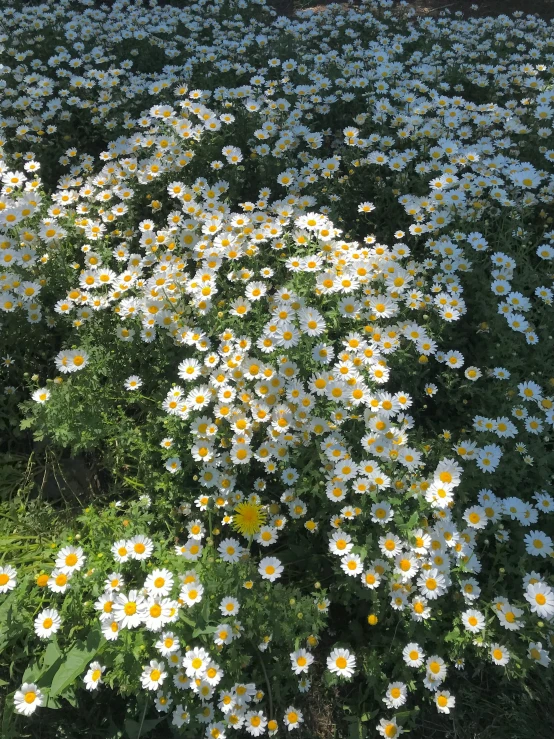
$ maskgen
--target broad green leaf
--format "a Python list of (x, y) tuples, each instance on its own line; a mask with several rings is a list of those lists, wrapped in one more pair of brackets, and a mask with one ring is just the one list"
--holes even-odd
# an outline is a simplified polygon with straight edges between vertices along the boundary
[(82, 674), (96, 653), (98, 648), (94, 645), (89, 648), (81, 640), (70, 649), (61, 665), (53, 678), (50, 691), (50, 696), (54, 697), (60, 694)]
[(41, 674), (41, 669), (37, 660), (33, 660), (27, 667), (23, 675), (21, 680), (22, 684), (36, 682)]
[(61, 704), (59, 700), (58, 699), (51, 696), (47, 693), (46, 692), (44, 707), (47, 708), (55, 710), (61, 708)]
[(42, 670), (44, 671), (48, 669), (59, 659), (63, 656), (61, 652), (57, 643), (56, 638), (49, 642), (49, 643), (43, 656), (42, 665)]
[(164, 720), (163, 715), (161, 718), (142, 721), (142, 724), (136, 721), (129, 719), (125, 720), (125, 728), (126, 734), (129, 739), (141, 739), (144, 737), (162, 721)]
[(351, 721), (349, 726), (348, 735), (349, 739), (360, 739), (360, 724), (357, 718)]

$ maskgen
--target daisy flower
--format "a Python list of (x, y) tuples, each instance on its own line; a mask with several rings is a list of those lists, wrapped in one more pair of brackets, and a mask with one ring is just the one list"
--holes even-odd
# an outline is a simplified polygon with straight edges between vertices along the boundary
[(259, 562), (258, 571), (263, 579), (272, 582), (281, 577), (284, 569), (281, 563), (277, 558), (271, 557), (266, 557)]
[(404, 648), (402, 654), (404, 660), (407, 666), (414, 668), (418, 668), (423, 664), (424, 658), (424, 653), (420, 646), (416, 643), (408, 643)]
[(236, 564), (240, 559), (244, 550), (240, 544), (236, 539), (223, 539), (219, 544), (217, 550), (222, 560), (231, 564)]
[(222, 599), (219, 608), (223, 616), (234, 616), (238, 614), (240, 607), (240, 605), (237, 599), (232, 597), (227, 597)]
[(5, 593), (10, 591), (14, 589), (16, 585), (17, 577), (17, 572), (15, 568), (11, 565), (7, 565), (0, 568), (0, 593)]
[(143, 535), (137, 535), (128, 541), (131, 558), (137, 560), (146, 560), (151, 556), (154, 546), (152, 540)]
[(50, 398), (51, 394), (48, 388), (40, 388), (34, 391), (32, 395), (32, 399), (36, 402), (40, 403), (44, 403)]
[(136, 628), (142, 623), (144, 616), (145, 601), (144, 596), (135, 590), (131, 590), (127, 595), (123, 593), (119, 593), (116, 598), (113, 605), (113, 612), (114, 618), (121, 628)]
[(17, 713), (29, 716), (33, 714), (36, 710), (36, 709), (44, 704), (44, 695), (35, 683), (25, 683), (15, 692), (14, 699), (14, 706)]
[(356, 665), (356, 660), (354, 655), (349, 652), (349, 650), (341, 648), (335, 648), (330, 654), (327, 659), (327, 669), (332, 673), (344, 678), (348, 679), (353, 676)]
[(120, 626), (113, 616), (112, 616), (101, 622), (101, 628), (103, 636), (109, 641), (114, 641), (118, 639), (120, 630)]
[(450, 709), (455, 706), (455, 697), (451, 695), (449, 691), (438, 691), (435, 695), (435, 702), (437, 709), (440, 713), (450, 713)]
[(125, 380), (124, 385), (125, 389), (129, 391), (137, 390), (142, 387), (143, 383), (139, 376), (135, 375), (131, 375)]
[(292, 669), (295, 675), (307, 672), (310, 666), (314, 661), (313, 655), (305, 649), (299, 649), (290, 654), (291, 664)]
[(167, 676), (164, 663), (156, 660), (151, 660), (148, 666), (143, 667), (143, 670), (141, 676), (141, 684), (144, 689), (151, 690), (158, 690), (161, 686)]
[(554, 592), (547, 584), (540, 582), (529, 583), (524, 594), (525, 599), (529, 602), (531, 611), (536, 614), (541, 618), (551, 619), (554, 615)]
[(171, 591), (174, 582), (173, 575), (168, 569), (154, 569), (148, 576), (144, 584), (144, 588), (150, 595), (161, 596), (168, 596)]
[(89, 668), (85, 675), (83, 679), (85, 684), (86, 689), (90, 691), (95, 690), (102, 682), (102, 675), (106, 668), (106, 667), (101, 665), (98, 661), (93, 661), (89, 666)]
[(69, 586), (69, 582), (71, 574), (64, 571), (60, 569), (55, 568), (51, 573), (50, 577), (48, 580), (48, 588), (53, 592), (62, 593), (66, 592)]
[(393, 682), (388, 685), (385, 695), (382, 700), (389, 709), (397, 708), (405, 704), (407, 699), (407, 686), (401, 682)]
[(188, 607), (191, 607), (202, 600), (204, 589), (202, 585), (198, 583), (186, 583), (181, 590), (179, 597)]
[(510, 658), (510, 654), (508, 650), (504, 647), (496, 643), (490, 644), (490, 656), (495, 665), (504, 666), (509, 662)]
[(384, 719), (380, 719), (379, 725), (377, 727), (377, 731), (386, 739), (395, 739), (400, 733), (400, 728), (397, 724), (395, 719), (390, 720), (382, 718)]
[(244, 716), (244, 720), (243, 727), (249, 735), (256, 737), (260, 736), (265, 732), (267, 724), (267, 720), (261, 711), (256, 712), (254, 711), (249, 711)]
[[(304, 722), (303, 713), (298, 709), (290, 705), (285, 711), (283, 719), (284, 724), (288, 731), (299, 728), (300, 724)], [(277, 726), (275, 726), (274, 731), (277, 731)]]
[(485, 629), (485, 620), (484, 616), (479, 610), (470, 609), (462, 613), (462, 622), (465, 628), (471, 633), (477, 633)]
[(349, 576), (357, 576), (362, 572), (363, 568), (362, 560), (360, 556), (356, 554), (349, 554), (341, 559), (341, 569)]
[(331, 552), (342, 557), (350, 553), (354, 545), (350, 536), (339, 530), (333, 533), (329, 544), (329, 548)]
[(68, 546), (61, 549), (56, 556), (55, 567), (64, 572), (69, 573), (80, 570), (84, 566), (85, 560), (84, 553), (81, 547)]
[(172, 714), (172, 724), (178, 728), (180, 728), (184, 725), (190, 723), (191, 716), (188, 708), (183, 706), (182, 704), (178, 704)]
[(61, 625), (61, 619), (57, 610), (53, 609), (45, 609), (37, 616), (34, 622), (34, 626), (35, 632), (40, 639), (47, 639), (49, 638), (58, 631)]
[(158, 641), (156, 642), (155, 647), (164, 658), (179, 650), (180, 644), (179, 639), (172, 631), (168, 631), (162, 633)]
[(183, 660), (183, 667), (189, 677), (193, 678), (202, 676), (205, 673), (207, 666), (211, 660), (210, 654), (204, 649), (200, 647), (196, 647), (191, 650), (187, 651)]

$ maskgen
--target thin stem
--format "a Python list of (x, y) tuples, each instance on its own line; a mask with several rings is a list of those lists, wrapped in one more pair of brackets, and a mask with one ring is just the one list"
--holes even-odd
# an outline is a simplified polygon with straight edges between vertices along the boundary
[(139, 730), (137, 735), (137, 739), (140, 739), (142, 732), (142, 728), (144, 723), (145, 715), (147, 707), (147, 703), (145, 702), (144, 708), (142, 714), (141, 721), (139, 726)]
[(274, 718), (273, 717), (273, 703), (271, 687), (263, 658), (259, 649), (258, 650), (252, 641), (250, 642), (258, 655), (264, 676), (268, 692), (269, 704), (269, 709), (270, 719)]

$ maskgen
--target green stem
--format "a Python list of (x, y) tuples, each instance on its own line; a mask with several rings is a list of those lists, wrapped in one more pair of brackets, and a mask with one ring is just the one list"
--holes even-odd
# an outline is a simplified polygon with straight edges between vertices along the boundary
[(137, 739), (140, 739), (144, 722), (146, 710), (147, 708), (147, 703), (145, 702), (138, 733), (137, 735)]
[(264, 676), (268, 692), (269, 704), (269, 711), (270, 719), (272, 719), (274, 714), (273, 711), (273, 701), (271, 688), (268, 676), (263, 659), (262, 655), (259, 649), (257, 649), (253, 642), (250, 639), (250, 642), (258, 655)]

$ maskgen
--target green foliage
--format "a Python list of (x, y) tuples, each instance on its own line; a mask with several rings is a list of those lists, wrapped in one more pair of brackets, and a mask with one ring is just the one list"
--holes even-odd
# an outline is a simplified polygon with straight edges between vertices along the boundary
[(552, 28), (530, 16), (466, 21), (448, 15), (422, 20), (385, 0), (282, 19), (258, 0), (202, 0), (194, 5), (60, 0), (35, 6), (17, 2), (1, 8), (0, 305), (4, 399), (0, 412), (0, 687), (3, 691), (1, 737), (128, 739), (273, 734), (345, 739), (400, 735), (500, 739), (552, 734), (550, 652), (554, 643), (552, 487), (554, 406), (552, 367), (554, 222)]

